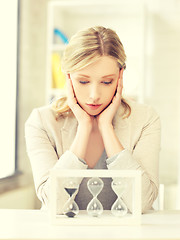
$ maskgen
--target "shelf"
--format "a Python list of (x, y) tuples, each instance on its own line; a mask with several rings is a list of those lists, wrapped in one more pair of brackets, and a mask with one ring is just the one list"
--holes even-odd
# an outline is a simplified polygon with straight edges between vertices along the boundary
[(120, 38), (124, 46), (127, 57), (127, 69), (124, 73), (124, 92), (126, 95), (135, 97), (139, 102), (143, 102), (144, 76), (144, 38), (145, 34), (144, 29), (145, 29), (144, 14), (144, 5), (143, 0), (136, 0), (138, 1), (130, 0), (125, 1), (119, 0), (111, 0), (113, 1), (105, 0), (89, 0), (85, 1), (79, 0), (56, 0), (48, 2), (47, 43), (47, 85), (47, 99), (49, 99), (49, 91), (52, 85), (52, 80), (51, 59), (52, 53), (57, 53), (61, 56), (66, 45), (60, 42), (62, 41), (53, 36), (54, 28), (57, 28), (65, 34), (70, 39), (78, 30), (97, 25), (102, 25), (106, 27), (109, 27), (116, 31)]
[(60, 51), (64, 51), (66, 45), (62, 44), (52, 44), (51, 47), (51, 51), (58, 51), (59, 52)]

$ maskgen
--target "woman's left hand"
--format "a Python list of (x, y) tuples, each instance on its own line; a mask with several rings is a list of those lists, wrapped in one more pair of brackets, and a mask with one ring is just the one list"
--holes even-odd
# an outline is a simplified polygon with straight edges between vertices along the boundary
[(117, 88), (116, 93), (113, 98), (111, 102), (107, 108), (105, 108), (97, 117), (96, 116), (98, 125), (100, 132), (105, 126), (105, 128), (112, 125), (112, 121), (121, 103), (122, 88), (122, 74), (123, 70), (121, 70), (120, 77), (118, 80)]

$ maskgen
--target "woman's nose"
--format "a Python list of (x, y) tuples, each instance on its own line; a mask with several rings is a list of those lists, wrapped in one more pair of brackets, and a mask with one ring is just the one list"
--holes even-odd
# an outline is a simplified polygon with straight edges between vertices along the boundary
[(100, 97), (100, 91), (97, 86), (92, 86), (90, 90), (90, 99), (94, 102), (92, 103), (97, 103), (99, 101)]

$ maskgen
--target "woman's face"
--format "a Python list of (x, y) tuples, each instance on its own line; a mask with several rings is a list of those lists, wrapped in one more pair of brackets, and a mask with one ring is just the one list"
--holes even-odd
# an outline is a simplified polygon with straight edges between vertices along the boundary
[(72, 81), (72, 82), (76, 98), (80, 106), (90, 115), (95, 116), (102, 112), (110, 103), (115, 93), (120, 75), (120, 70), (116, 60), (108, 56), (103, 56), (95, 62), (84, 68), (69, 75)]

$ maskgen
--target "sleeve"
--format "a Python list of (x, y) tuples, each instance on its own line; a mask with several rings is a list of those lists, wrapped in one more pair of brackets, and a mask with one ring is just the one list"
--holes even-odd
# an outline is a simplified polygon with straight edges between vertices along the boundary
[[(131, 170), (129, 169), (140, 170), (142, 173), (142, 214), (147, 210), (151, 209), (153, 203), (157, 197), (158, 193), (159, 179), (159, 163), (160, 141), (160, 121), (159, 116), (155, 113), (152, 107), (149, 112), (148, 120), (142, 129), (141, 134), (132, 152), (127, 149), (124, 150), (118, 154), (109, 159), (107, 159), (107, 163), (108, 169), (118, 169)], [(130, 210), (132, 209), (131, 203), (132, 195), (132, 191), (126, 190), (123, 195), (123, 199)], [(130, 183), (127, 185), (130, 186)]]
[[(49, 200), (49, 195), (50, 179), (49, 181), (50, 170), (54, 168), (65, 169), (86, 169), (87, 165), (80, 161), (76, 155), (69, 150), (62, 154), (59, 159), (56, 153), (55, 147), (47, 133), (43, 125), (43, 121), (42, 121), (40, 113), (38, 109), (34, 109), (30, 116), (25, 124), (25, 136), (27, 153), (30, 160), (31, 165), (32, 169), (36, 192), (38, 197), (42, 203), (42, 208), (47, 209)], [(61, 189), (58, 189), (60, 198), (59, 213), (62, 208), (62, 204), (66, 201), (67, 197), (67, 193)]]

